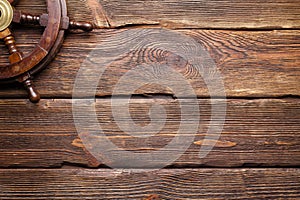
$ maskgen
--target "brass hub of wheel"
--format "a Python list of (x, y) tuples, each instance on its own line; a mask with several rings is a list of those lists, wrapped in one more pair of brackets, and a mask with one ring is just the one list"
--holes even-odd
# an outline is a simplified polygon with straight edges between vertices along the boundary
[(10, 3), (6, 0), (0, 0), (0, 31), (2, 31), (9, 27), (13, 19), (13, 9)]

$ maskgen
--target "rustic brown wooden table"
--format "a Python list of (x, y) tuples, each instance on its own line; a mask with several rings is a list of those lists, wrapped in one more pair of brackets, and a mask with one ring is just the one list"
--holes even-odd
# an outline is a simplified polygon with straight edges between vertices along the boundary
[[(60, 52), (48, 68), (37, 77), (36, 84), (43, 98), (39, 104), (33, 104), (28, 101), (22, 88), (14, 85), (0, 88), (0, 199), (150, 199), (156, 197), (160, 199), (300, 199), (300, 103), (300, 4), (298, 0), (230, 0), (201, 0), (195, 1), (183, 0), (143, 1), (127, 0), (87, 0), (83, 1), (68, 0), (69, 15), (73, 18), (93, 21), (99, 29), (91, 33), (72, 33), (68, 35)], [(161, 27), (185, 34), (193, 38), (209, 52), (223, 76), (227, 97), (227, 117), (221, 137), (207, 157), (200, 159), (198, 153), (210, 116), (210, 105), (208, 93), (203, 83), (189, 80), (198, 96), (201, 107), (201, 124), (195, 140), (188, 150), (168, 168), (156, 171), (128, 169), (109, 169), (96, 159), (87, 151), (79, 138), (73, 122), (72, 109), (72, 91), (75, 78), (80, 65), (93, 48), (110, 36), (129, 29), (142, 28), (159, 28)], [(109, 67), (100, 82), (95, 103), (101, 124), (106, 133), (115, 144), (131, 150), (149, 151), (149, 145), (126, 140), (126, 136), (113, 121), (109, 98), (114, 86), (122, 75), (124, 69), (129, 69), (134, 66), (127, 65), (128, 58), (124, 58)], [(137, 90), (134, 98), (131, 102), (131, 114), (136, 123), (144, 125), (149, 123), (148, 112), (153, 102), (160, 101), (172, 115), (171, 121), (164, 127), (163, 133), (151, 139), (151, 150), (160, 149), (163, 142), (168, 141), (176, 134), (180, 120), (177, 101), (159, 86)], [(15, 27), (16, 39), (25, 53), (30, 51), (38, 41), (42, 30), (38, 29)], [(17, 8), (39, 14), (45, 11), (44, 1), (40, 0), (33, 1), (21, 0)], [(6, 50), (3, 44), (1, 48), (0, 62), (7, 62)], [(147, 59), (145, 52), (137, 52), (131, 59)], [(186, 65), (182, 65), (182, 70), (188, 70)]]

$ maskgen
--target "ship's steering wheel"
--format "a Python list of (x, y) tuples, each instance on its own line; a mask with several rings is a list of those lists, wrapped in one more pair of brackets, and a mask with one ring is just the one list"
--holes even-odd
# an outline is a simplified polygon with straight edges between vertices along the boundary
[[(24, 84), (27, 89), (29, 95), (29, 99), (33, 102), (38, 102), (40, 99), (40, 95), (35, 89), (32, 83), (32, 79), (33, 75), (45, 68), (58, 52), (64, 39), (65, 31), (69, 29), (81, 29), (85, 31), (91, 31), (94, 26), (90, 23), (81, 23), (70, 21), (67, 15), (67, 8), (65, 0), (46, 0), (47, 8), (47, 14), (35, 15), (28, 14), (16, 9), (13, 6), (18, 2), (15, 0), (0, 0), (0, 39), (3, 40), (9, 51), (9, 64), (4, 66), (0, 66), (0, 84), (5, 84), (17, 81)], [(31, 52), (25, 55), (18, 49), (11, 28), (12, 23), (15, 23), (23, 25), (33, 25), (45, 27), (42, 36), (37, 44)]]

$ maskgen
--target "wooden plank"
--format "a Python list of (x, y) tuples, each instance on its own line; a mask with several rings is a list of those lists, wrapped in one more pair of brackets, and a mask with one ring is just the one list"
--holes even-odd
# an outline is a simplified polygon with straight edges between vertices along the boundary
[(84, 169), (36, 170), (20, 169), (0, 170), (0, 199), (91, 199), (180, 199), (285, 199), (300, 199), (300, 169), (291, 168), (285, 169), (261, 169), (173, 169), (152, 171), (142, 170), (112, 170), (108, 169), (92, 170)]
[[(230, 97), (280, 97), (288, 95), (300, 96), (300, 59), (300, 31), (257, 31), (259, 32), (248, 31), (182, 30), (175, 33), (181, 33), (196, 40), (210, 55), (222, 75), (226, 94)], [(65, 42), (61, 51), (56, 58), (55, 61), (50, 64), (48, 69), (38, 76), (36, 82), (37, 87), (44, 98), (70, 98), (72, 95), (73, 87), (77, 73), (82, 63), (93, 50), (97, 52), (97, 45), (101, 46), (104, 41), (109, 41), (111, 37), (128, 30), (100, 30), (89, 34), (69, 34)], [(199, 74), (192, 72), (194, 71), (188, 63), (180, 57), (153, 50), (146, 51), (140, 50), (114, 62), (108, 66), (98, 66), (107, 69), (99, 81), (99, 85), (96, 94), (98, 96), (110, 96), (119, 80), (127, 72), (133, 69), (139, 64), (165, 63), (180, 73), (186, 75), (187, 83), (192, 86), (199, 97), (209, 97), (207, 87), (202, 78)], [(24, 52), (28, 52), (38, 40), (40, 32), (39, 31), (27, 29), (25, 35), (22, 29), (16, 29), (17, 40)], [(26, 98), (26, 93), (19, 87), (0, 88), (0, 97), (5, 98)], [(171, 90), (155, 85), (151, 85), (142, 87), (133, 94), (172, 94)], [(0, 62), (8, 61), (6, 55), (1, 55)], [(87, 74), (88, 77), (93, 75), (96, 71), (91, 70), (90, 74)], [(111, 43), (116, 42), (112, 38)], [(148, 47), (140, 46), (141, 49)], [(127, 84), (132, 85), (129, 80)]]
[[(68, 5), (69, 13), (72, 18), (86, 20), (92, 20), (99, 28), (104, 27), (109, 28), (120, 27), (128, 25), (132, 26), (149, 25), (171, 28), (216, 28), (220, 29), (247, 28), (300, 28), (300, 19), (299, 13), (300, 7), (298, 0), (251, 0), (246, 2), (242, 0), (200, 0), (196, 1), (186, 0), (143, 1), (131, 0), (127, 1), (113, 0), (108, 1), (92, 0), (81, 1), (73, 0), (68, 0)], [(38, 0), (34, 2), (28, 1), (21, 1), (17, 7), (24, 10), (31, 11), (34, 9), (36, 13), (43, 11), (43, 7), (45, 4), (43, 0)]]
[[(198, 166), (234, 167), (245, 166), (300, 166), (300, 160), (300, 117), (300, 99), (270, 99), (248, 100), (227, 100), (227, 115), (222, 135), (212, 151), (204, 158), (199, 158), (199, 152), (210, 121), (211, 113), (211, 105), (209, 100), (199, 100), (200, 113), (201, 117), (199, 129), (195, 136), (194, 142), (186, 152), (172, 164), (177, 167)], [(79, 165), (91, 167), (97, 167), (108, 160), (95, 159), (87, 150), (78, 136), (73, 120), (71, 100), (43, 100), (37, 105), (31, 103), (27, 100), (0, 100), (0, 167), (59, 167), (64, 164)], [(132, 99), (130, 105), (130, 113), (133, 121), (139, 126), (144, 126), (150, 123), (149, 110), (151, 106), (158, 103), (165, 108), (167, 115), (166, 122), (159, 133), (152, 137), (148, 137), (144, 139), (132, 137), (120, 129), (112, 114), (111, 103), (109, 99), (102, 99), (96, 100), (96, 107), (99, 123), (107, 138), (117, 146), (126, 150), (134, 150), (138, 152), (148, 152), (162, 149), (176, 136), (181, 120), (181, 112), (178, 101), (170, 99)], [(126, 124), (131, 121), (126, 117), (121, 121)], [(171, 149), (172, 153), (177, 154), (181, 152), (177, 149)], [(156, 163), (163, 163), (164, 159), (152, 161)], [(140, 132), (138, 136), (145, 136), (146, 132)], [(186, 139), (190, 138), (192, 134), (185, 134)], [(170, 153), (169, 150), (165, 150), (165, 154)], [(155, 120), (164, 120), (159, 118)]]

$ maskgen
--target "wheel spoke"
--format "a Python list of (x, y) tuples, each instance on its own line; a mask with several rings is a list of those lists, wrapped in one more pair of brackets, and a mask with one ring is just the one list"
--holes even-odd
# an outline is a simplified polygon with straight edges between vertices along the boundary
[(7, 47), (10, 55), (9, 58), (9, 60), (11, 64), (21, 61), (23, 58), (23, 54), (17, 47), (15, 39), (10, 30), (8, 28), (3, 31), (0, 32), (0, 39), (2, 39)]
[(10, 4), (14, 5), (18, 3), (19, 0), (8, 0)]
[(43, 26), (47, 25), (41, 22), (44, 21), (40, 19), (44, 19), (46, 14), (40, 15), (34, 15), (22, 12), (23, 11), (18, 10), (14, 10), (13, 22), (16, 23), (24, 25), (38, 25)]

